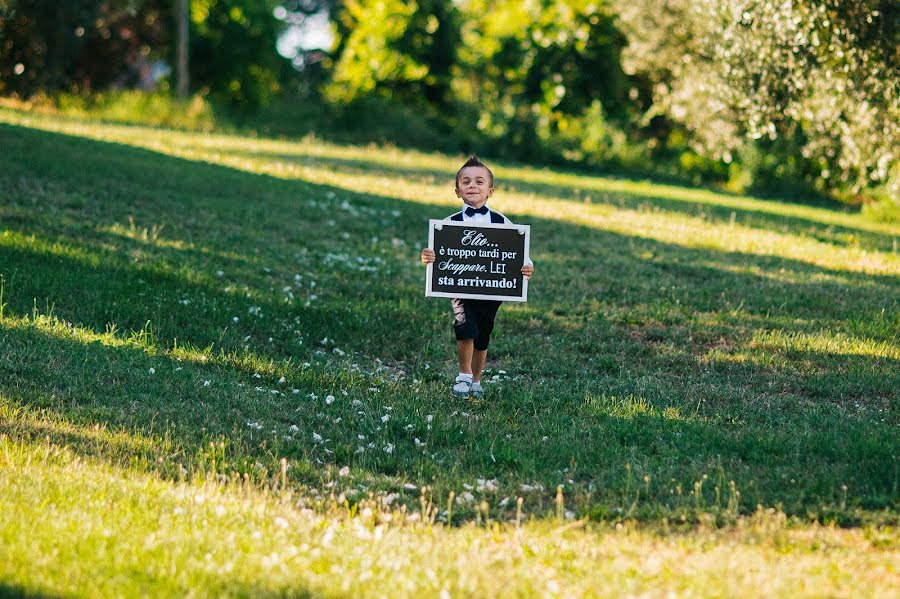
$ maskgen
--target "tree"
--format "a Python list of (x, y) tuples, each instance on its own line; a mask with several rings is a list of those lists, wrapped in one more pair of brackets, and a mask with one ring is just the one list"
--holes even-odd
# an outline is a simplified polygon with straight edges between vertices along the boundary
[(444, 113), (452, 109), (452, 68), (455, 63), (459, 39), (458, 15), (451, 1), (444, 0), (347, 0), (338, 16), (344, 36), (327, 94), (333, 101), (348, 102), (370, 94), (381, 95), (435, 114)]
[(631, 42), (624, 55), (624, 69), (645, 84), (644, 89), (650, 100), (644, 121), (662, 118), (687, 130), (694, 150), (728, 162), (738, 159), (751, 187), (779, 180), (791, 186), (803, 181), (833, 195), (877, 194), (880, 185), (888, 196), (900, 197), (900, 172), (897, 150), (900, 145), (900, 77), (898, 73), (900, 8), (889, 0), (842, 0), (777, 2), (766, 0), (663, 0), (617, 0), (620, 21)]
[[(627, 41), (614, 24), (613, 16), (602, 3), (577, 0), (523, 3), (512, 0), (463, 0), (458, 3), (464, 22), (459, 64), (455, 72), (456, 95), (465, 105), (471, 123), (483, 134), (499, 143), (499, 148), (525, 159), (545, 158), (552, 150), (564, 154), (585, 149), (580, 136), (584, 129), (607, 129), (607, 116), (623, 125), (627, 119), (627, 80), (621, 69), (620, 53)], [(582, 127), (583, 119), (594, 119), (591, 127)], [(577, 136), (567, 135), (570, 130), (579, 131)]]
[(73, 0), (65, 2), (46, 0), (10, 0), (0, 3), (0, 91), (28, 96), (40, 90), (61, 90), (86, 91), (105, 88), (115, 84), (130, 85), (140, 76), (140, 69), (168, 40), (165, 24), (170, 15), (166, 4), (144, 0)]
[(282, 73), (289, 63), (276, 53), (276, 40), (285, 25), (274, 16), (274, 10), (278, 4), (277, 0), (191, 0), (192, 30), (190, 48), (192, 81), (197, 85), (207, 87), (215, 94), (228, 99), (232, 105), (247, 108), (264, 107), (279, 90)]
[(885, 184), (894, 198), (900, 197), (900, 69), (900, 7), (890, 0), (796, 0), (789, 3), (766, 0), (704, 0), (720, 31), (704, 40), (718, 74), (717, 94), (735, 111), (750, 137), (774, 139), (796, 123), (805, 139), (801, 155), (817, 164), (820, 187), (840, 193), (842, 187), (857, 195), (871, 185)]
[[(172, 65), (175, 61), (173, 0), (71, 0), (64, 2), (45, 0), (6, 0), (0, 7), (0, 91), (28, 96), (41, 90), (96, 91), (115, 86), (134, 87), (141, 81), (141, 72), (154, 60), (165, 59)], [(272, 14), (278, 0), (190, 0), (191, 28), (190, 41), (191, 79), (196, 88), (205, 88), (236, 105), (253, 108), (265, 105), (279, 88), (279, 81), (288, 63), (276, 53), (276, 39), (284, 25)]]

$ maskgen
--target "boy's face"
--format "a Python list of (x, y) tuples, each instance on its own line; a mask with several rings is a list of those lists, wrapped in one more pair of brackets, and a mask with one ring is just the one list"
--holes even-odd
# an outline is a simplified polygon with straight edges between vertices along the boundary
[(463, 200), (465, 204), (477, 209), (484, 205), (492, 195), (493, 191), (492, 183), (490, 173), (486, 168), (479, 166), (470, 166), (462, 169), (459, 174), (456, 187), (456, 195)]

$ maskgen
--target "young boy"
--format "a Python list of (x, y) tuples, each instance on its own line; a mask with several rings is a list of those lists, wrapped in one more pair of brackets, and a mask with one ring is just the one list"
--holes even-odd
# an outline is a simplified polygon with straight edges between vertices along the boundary
[[(457, 341), (457, 352), (459, 371), (452, 389), (453, 394), (460, 397), (483, 397), (484, 391), (480, 381), (485, 362), (491, 333), (493, 329), (495, 316), (502, 302), (491, 300), (459, 299), (451, 299), (455, 319), (454, 328)], [(476, 223), (498, 223), (513, 224), (504, 215), (488, 209), (486, 203), (493, 194), (493, 173), (475, 156), (471, 156), (456, 174), (455, 194), (464, 202), (463, 210), (446, 218), (450, 220)], [(435, 261), (435, 251), (431, 248), (424, 248), (421, 255), (422, 262), (426, 265)], [(521, 271), (529, 280), (534, 270), (531, 261), (525, 263)]]

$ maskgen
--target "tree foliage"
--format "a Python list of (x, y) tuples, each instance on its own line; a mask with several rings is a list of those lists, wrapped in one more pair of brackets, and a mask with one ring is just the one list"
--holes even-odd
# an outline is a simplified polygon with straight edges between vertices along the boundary
[(265, 106), (278, 91), (281, 72), (288, 63), (275, 52), (277, 38), (284, 25), (273, 16), (278, 0), (191, 0), (191, 75), (196, 84), (209, 87), (213, 92), (227, 97), (232, 104), (251, 108)]
[[(900, 4), (892, 0), (301, 0), (191, 0), (191, 79), (194, 87), (237, 106), (260, 109), (289, 81), (324, 98), (349, 125), (360, 111), (396, 106), (395, 114), (412, 115), (429, 130), (428, 140), (441, 135), (459, 146), (523, 160), (567, 160), (658, 169), (659, 163), (697, 180), (728, 180), (734, 190), (824, 192), (847, 199), (900, 195)], [(136, 85), (149, 65), (161, 59), (174, 64), (174, 0), (0, 0), (0, 92), (27, 96), (41, 90), (91, 91)], [(334, 48), (293, 56), (296, 71), (276, 51), (276, 41), (284, 28), (329, 13), (336, 37)]]
[(165, 46), (169, 39), (167, 25), (171, 15), (169, 3), (146, 0), (70, 0), (62, 3), (49, 0), (9, 0), (0, 4), (0, 91), (27, 96), (41, 90), (58, 90), (90, 91), (115, 85), (130, 86), (135, 84), (157, 48)]
[(534, 159), (586, 145), (581, 140), (567, 139), (559, 133), (578, 130), (579, 119), (591, 117), (603, 128), (608, 114), (624, 122), (626, 110), (625, 79), (620, 67), (619, 54), (626, 41), (613, 25), (613, 17), (595, 2), (575, 0), (533, 2), (470, 0), (347, 0), (339, 18), (346, 37), (339, 50), (328, 97), (337, 101), (351, 101), (367, 94), (377, 94), (421, 107), (439, 118), (466, 145), (489, 145), (494, 152)]
[(330, 100), (348, 102), (373, 93), (433, 112), (445, 111), (452, 105), (451, 86), (451, 68), (455, 63), (459, 37), (458, 14), (450, 0), (346, 0), (338, 16), (342, 31), (346, 33), (327, 93)]
[[(796, 123), (805, 139), (801, 154), (818, 165), (820, 184), (829, 187), (845, 185), (856, 193), (873, 183), (888, 182), (892, 165), (896, 169), (900, 136), (900, 7), (890, 0), (797, 0), (789, 3), (766, 0), (704, 0), (714, 13), (717, 35), (708, 34), (704, 43), (713, 59), (718, 81), (717, 94), (735, 111), (750, 137), (773, 139)], [(889, 182), (895, 193), (900, 192), (900, 172)]]
[[(166, 59), (173, 65), (175, 25), (172, 0), (69, 0), (62, 2), (47, 0), (6, 0), (0, 7), (0, 91), (28, 96), (40, 91), (64, 90), (85, 92), (113, 87), (135, 87), (155, 60)], [(191, 80), (196, 89), (207, 88), (238, 105), (263, 106), (276, 91), (285, 61), (275, 53), (275, 42), (283, 25), (272, 15), (276, 0), (190, 0), (191, 30), (190, 34)]]
[(526, 3), (509, 0), (465, 0), (457, 4), (464, 15), (463, 42), (455, 77), (457, 94), (466, 104), (464, 114), (473, 115), (460, 126), (472, 127), (509, 147), (516, 147), (524, 158), (538, 158), (554, 145), (559, 152), (574, 151), (583, 144), (565, 135), (569, 130), (578, 128), (581, 119), (594, 114), (596, 126), (604, 128), (606, 115), (612, 115), (624, 123), (626, 80), (621, 70), (619, 54), (626, 41), (613, 24), (611, 15), (594, 3), (583, 0)]
[(619, 0), (618, 9), (630, 45), (624, 56), (625, 71), (645, 80), (652, 103), (644, 118), (663, 117), (686, 128), (696, 150), (727, 161), (740, 157), (745, 173), (771, 186), (772, 180), (803, 181), (836, 195), (858, 194), (867, 188), (882, 187), (887, 195), (900, 196), (900, 175), (897, 150), (900, 145), (900, 74), (898, 70), (900, 25), (897, 4), (886, 0), (842, 0), (777, 2), (766, 0), (664, 0)]

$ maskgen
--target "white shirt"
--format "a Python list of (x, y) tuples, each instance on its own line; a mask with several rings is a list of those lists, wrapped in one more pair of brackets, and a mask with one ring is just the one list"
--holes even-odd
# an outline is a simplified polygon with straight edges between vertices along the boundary
[(465, 210), (470, 207), (466, 204), (464, 204), (461, 210), (463, 222), (471, 222), (475, 224), (483, 224), (481, 223), (490, 224), (491, 222), (491, 216), (490, 212), (494, 212), (503, 218), (503, 224), (514, 224), (504, 215), (496, 211), (489, 210), (487, 213), (483, 214), (477, 213), (471, 216), (467, 215)]

